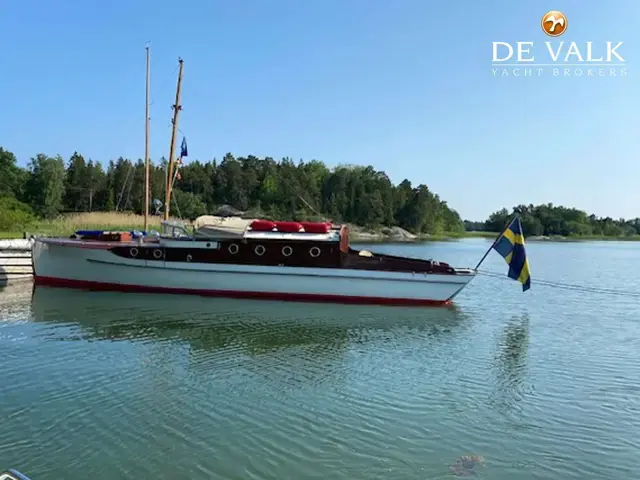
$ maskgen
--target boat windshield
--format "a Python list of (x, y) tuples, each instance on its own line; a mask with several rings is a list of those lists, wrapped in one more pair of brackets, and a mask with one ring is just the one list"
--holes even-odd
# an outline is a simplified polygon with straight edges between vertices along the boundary
[(182, 238), (192, 238), (192, 236), (185, 225), (181, 222), (171, 221), (161, 221), (162, 229), (161, 236), (175, 239)]

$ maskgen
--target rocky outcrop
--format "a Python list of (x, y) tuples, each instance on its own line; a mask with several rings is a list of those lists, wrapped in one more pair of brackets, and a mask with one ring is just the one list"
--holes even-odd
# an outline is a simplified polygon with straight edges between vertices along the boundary
[(224, 204), (219, 207), (211, 214), (219, 217), (239, 217), (245, 214), (245, 212), (239, 210), (229, 205)]
[(410, 232), (397, 226), (391, 227), (383, 227), (377, 230), (369, 230), (353, 225), (349, 225), (350, 237), (352, 240), (365, 241), (415, 241), (418, 237)]

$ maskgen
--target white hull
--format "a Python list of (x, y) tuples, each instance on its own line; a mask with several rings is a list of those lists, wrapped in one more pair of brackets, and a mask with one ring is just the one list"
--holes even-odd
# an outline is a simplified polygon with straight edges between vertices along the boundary
[(267, 299), (396, 304), (446, 304), (462, 290), (476, 274), (473, 270), (461, 270), (455, 275), (413, 273), (331, 268), (310, 268), (225, 264), (203, 264), (129, 259), (120, 257), (103, 248), (81, 248), (68, 242), (57, 242), (50, 239), (41, 239), (34, 242), (33, 253), (35, 283), (83, 288), (129, 291), (179, 293)]

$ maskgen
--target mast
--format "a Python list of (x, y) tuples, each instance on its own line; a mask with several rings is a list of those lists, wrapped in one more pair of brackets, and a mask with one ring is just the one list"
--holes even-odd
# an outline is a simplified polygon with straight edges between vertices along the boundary
[(148, 228), (149, 203), (150, 197), (150, 175), (149, 170), (150, 170), (149, 147), (149, 123), (150, 125), (149, 112), (150, 76), (150, 48), (148, 45), (146, 48), (146, 97), (145, 120), (145, 180), (144, 225), (144, 231), (147, 232)]
[(164, 220), (168, 220), (169, 216), (173, 175), (174, 171), (173, 170), (175, 158), (175, 141), (178, 124), (178, 120), (179, 112), (182, 108), (180, 104), (181, 88), (183, 69), (183, 60), (179, 57), (179, 70), (177, 84), (175, 105), (173, 105), (174, 113), (172, 123), (173, 125), (170, 146), (169, 162), (167, 171), (166, 188), (164, 211)]

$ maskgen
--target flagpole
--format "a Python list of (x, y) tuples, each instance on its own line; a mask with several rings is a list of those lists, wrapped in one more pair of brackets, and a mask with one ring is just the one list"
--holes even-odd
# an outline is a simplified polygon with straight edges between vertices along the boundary
[(170, 146), (168, 169), (166, 183), (165, 201), (164, 210), (164, 219), (165, 221), (169, 219), (172, 183), (174, 170), (175, 152), (175, 140), (178, 123), (178, 114), (182, 107), (180, 104), (182, 78), (183, 72), (183, 61), (180, 57), (179, 62), (179, 70), (177, 83), (175, 104), (173, 106), (174, 112), (172, 124), (173, 125)]
[(144, 231), (148, 231), (148, 223), (150, 192), (149, 169), (150, 171), (149, 146), (149, 104), (150, 76), (150, 48), (147, 44), (146, 51), (146, 91), (145, 126), (145, 186), (144, 219)]
[(509, 221), (498, 236), (496, 237), (494, 241), (484, 254), (474, 269), (476, 272), (480, 266), (484, 261), (490, 252), (503, 236), (506, 231), (513, 222), (518, 217), (516, 213)]

